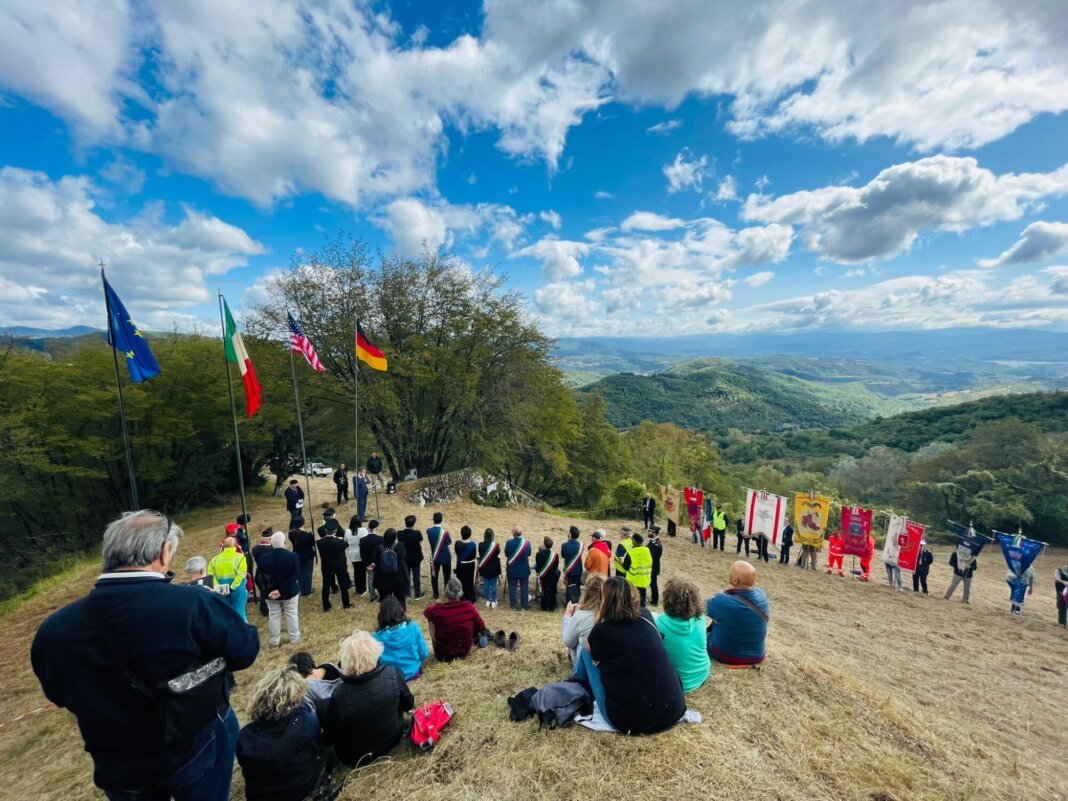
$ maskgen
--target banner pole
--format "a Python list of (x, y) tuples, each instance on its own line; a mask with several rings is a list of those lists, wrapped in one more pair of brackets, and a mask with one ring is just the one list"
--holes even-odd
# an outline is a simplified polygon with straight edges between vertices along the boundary
[(106, 311), (108, 320), (108, 341), (111, 346), (118, 397), (121, 425), (131, 497), (133, 505), (131, 510), (139, 510), (140, 508), (130, 442), (121, 381), (117, 358), (117, 351), (114, 345), (114, 339), (111, 309), (106, 286), (105, 269), (105, 264), (102, 258), (99, 264), (101, 270), (102, 286), (104, 290)]
[(358, 347), (359, 325), (357, 316), (355, 320), (354, 335), (354, 349), (353, 353), (354, 361), (353, 365), (354, 369), (354, 442), (355, 446), (354, 465), (354, 469), (358, 477), (360, 465), (359, 460), (358, 441), (359, 435), (358, 431), (359, 419), (358, 388), (359, 364)]
[(226, 327), (223, 309), (223, 294), (218, 290), (218, 296), (223, 342), (224, 346), (223, 351), (227, 382), (227, 386), (232, 415), (232, 419), (235, 439), (234, 443), (242, 513), (247, 521), (247, 511), (242, 462), (241, 458), (239, 433), (236, 415), (236, 408), (229, 366), (230, 362), (226, 355)]
[(302, 465), (306, 488), (306, 507), (308, 511), (310, 529), (314, 531), (314, 515), (310, 485), (310, 477), (308, 473), (308, 463), (307, 459), (298, 385), (293, 352), (290, 347), (289, 353), (297, 416), (301, 447)]

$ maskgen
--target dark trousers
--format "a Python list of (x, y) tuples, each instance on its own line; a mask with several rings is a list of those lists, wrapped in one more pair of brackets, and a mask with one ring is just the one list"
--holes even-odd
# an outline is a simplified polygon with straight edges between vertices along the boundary
[(581, 595), (581, 571), (574, 574), (568, 574), (565, 592), (565, 598), (566, 602), (579, 603)]
[(343, 498), (346, 503), (349, 498), (348, 482), (336, 485), (337, 489), (337, 500), (336, 505), (341, 506)]
[(353, 569), (354, 589), (355, 595), (363, 595), (367, 590), (367, 575), (366, 570), (362, 562), (352, 562)]
[(1062, 626), (1068, 624), (1068, 605), (1062, 593), (1058, 592), (1056, 594), (1056, 604), (1057, 608), (1058, 624)]
[(737, 537), (737, 542), (736, 553), (740, 553), (744, 542), (746, 556), (750, 556), (750, 538), (746, 538), (739, 534)]
[(643, 609), (647, 606), (647, 588), (641, 587), (637, 588), (640, 600), (640, 605)]
[(477, 603), (477, 595), (475, 587), (475, 571), (476, 563), (473, 561), (465, 563), (458, 563), (456, 567), (456, 576), (460, 580), (463, 587), (463, 598), (473, 603)]
[(527, 610), (529, 605), (529, 582), (528, 578), (516, 578), (508, 577), (507, 580), (510, 607), (514, 610), (520, 609)]
[(780, 548), (779, 563), (788, 565), (790, 561), (790, 550), (791, 546), (787, 545), (781, 545)]
[(447, 584), (451, 576), (452, 572), (451, 564), (438, 564), (434, 563), (431, 567), (431, 585), (433, 597), (436, 601), (439, 597), (439, 575), (443, 574), (444, 578), (441, 584)]
[(540, 580), (541, 590), (540, 604), (542, 610), (551, 612), (556, 610), (558, 601), (557, 596), (560, 575), (559, 571), (554, 571)]
[(654, 573), (651, 577), (650, 592), (650, 601), (651, 605), (656, 606), (660, 603), (659, 602), (658, 573)]
[(346, 564), (323, 564), (322, 566), (322, 603), (324, 611), (329, 611), (332, 607), (330, 602), (331, 586), (339, 587), (343, 608), (350, 608), (349, 588), (350, 584)]
[(675, 537), (677, 532), (677, 528), (675, 522), (669, 519), (667, 523), (667, 534), (671, 537)]
[(361, 520), (366, 519), (367, 494), (363, 493), (357, 492), (357, 514)]
[(649, 529), (654, 523), (654, 513), (651, 511), (643, 509), (643, 516), (644, 528)]
[(409, 564), (406, 567), (410, 577), (408, 589), (408, 594), (414, 597), (422, 594), (421, 587), (421, 577), (420, 575), (421, 563)]
[(313, 581), (314, 559), (310, 559), (300, 565), (300, 573), (299, 578), (301, 595), (306, 596), (311, 594), (313, 590), (312, 581)]
[(759, 537), (756, 539), (757, 553), (757, 559), (765, 562), (769, 562), (768, 547), (768, 539), (765, 537)]
[(914, 592), (919, 591), (922, 585), (922, 591), (924, 594), (928, 594), (927, 581), (927, 574), (925, 573), (921, 574), (917, 572), (913, 572), (913, 588)]
[(726, 532), (725, 529), (715, 529), (714, 527), (712, 535), (712, 548), (715, 549), (717, 548), (722, 551), (725, 549), (725, 536)]

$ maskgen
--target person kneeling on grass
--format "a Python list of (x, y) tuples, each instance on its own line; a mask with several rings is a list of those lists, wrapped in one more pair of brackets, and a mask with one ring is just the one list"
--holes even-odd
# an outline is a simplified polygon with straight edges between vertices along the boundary
[(756, 588), (756, 570), (748, 561), (738, 560), (731, 566), (728, 576), (729, 588), (706, 602), (706, 613), (711, 620), (707, 638), (708, 655), (716, 661), (730, 665), (754, 665), (763, 662), (766, 654), (765, 647), (767, 627), (770, 616), (770, 605), (766, 594), (762, 589)]
[(463, 588), (461, 582), (453, 576), (445, 585), (445, 602), (431, 604), (423, 613), (428, 620), (434, 655), (437, 660), (445, 662), (466, 657), (469, 653), (480, 632), (486, 629), (485, 623), (473, 603), (462, 598)]
[(663, 613), (657, 617), (656, 624), (663, 637), (665, 649), (680, 678), (684, 692), (688, 693), (702, 686), (710, 674), (710, 660), (707, 650), (705, 634), (707, 622), (703, 612), (698, 588), (693, 582), (672, 578), (666, 585), (663, 598)]
[(385, 647), (380, 660), (382, 664), (392, 665), (400, 669), (406, 681), (417, 679), (421, 672), (422, 663), (429, 657), (428, 645), (418, 625), (407, 616), (403, 605), (392, 595), (383, 600), (379, 608), (377, 623), (377, 629), (372, 636)]
[(323, 766), (318, 745), (319, 723), (315, 713), (303, 702), (307, 686), (305, 680), (293, 670), (285, 668), (270, 671), (255, 685), (250, 713), (251, 722), (241, 730), (237, 740), (236, 755), (245, 779), (245, 796), (248, 801), (301, 801), (316, 787)]
[(683, 689), (657, 628), (642, 612), (636, 590), (623, 577), (612, 577), (605, 581), (602, 593), (602, 605), (575, 670), (575, 677), (590, 687), (599, 711), (615, 729), (628, 734), (651, 734), (669, 729), (681, 720), (686, 711)]
[(347, 766), (360, 767), (388, 754), (401, 742), (408, 727), (404, 713), (414, 709), (414, 699), (400, 671), (396, 667), (378, 663), (384, 647), (365, 631), (357, 631), (341, 642), (339, 658), (343, 679), (332, 695), (327, 713), (322, 723), (325, 742), (332, 746), (338, 759)]

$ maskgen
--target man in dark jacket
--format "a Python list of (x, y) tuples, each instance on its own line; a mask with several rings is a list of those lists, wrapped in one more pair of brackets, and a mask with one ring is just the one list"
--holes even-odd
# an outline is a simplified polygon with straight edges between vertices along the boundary
[[(344, 536), (344, 530), (340, 523), (335, 519), (336, 511), (333, 507), (329, 507), (324, 510), (323, 515), (324, 522), (317, 530), (317, 534), (321, 538), (330, 534), (343, 538)], [(337, 594), (339, 590), (337, 582), (332, 579), (328, 586), (328, 588), (331, 594)]]
[[(380, 600), (384, 600), (387, 596), (392, 595), (404, 606), (408, 590), (408, 578), (406, 568), (406, 549), (403, 543), (397, 541), (397, 532), (393, 529), (387, 529), (383, 537), (383, 545), (378, 550), (372, 561), (373, 583)], [(392, 551), (392, 556), (388, 555), (386, 551)]]
[(271, 551), (271, 538), (274, 532), (272, 528), (268, 527), (262, 533), (258, 544), (251, 548), (249, 569), (253, 570), (253, 583), (257, 591), (259, 608), (261, 615), (268, 616), (269, 612), (264, 592), (259, 579), (260, 575), (259, 565), (260, 559)]
[(433, 517), (433, 525), (427, 529), (426, 535), (431, 557), (431, 578), (432, 596), (434, 600), (439, 600), (439, 577), (443, 572), (444, 576), (443, 582), (447, 583), (451, 576), (452, 570), (452, 556), (450, 546), (452, 542), (451, 534), (442, 526), (443, 516), (441, 512), (434, 512)]
[(272, 647), (279, 647), (281, 643), (281, 620), (285, 616), (287, 633), (291, 644), (297, 643), (300, 638), (298, 609), (300, 589), (299, 579), (300, 571), (299, 556), (285, 549), (286, 538), (282, 532), (272, 533), (269, 542), (269, 552), (262, 555), (258, 565), (257, 579), (260, 585), (261, 595), (266, 601), (269, 617), (269, 638)]
[(370, 482), (365, 469), (361, 468), (353, 479), (353, 486), (355, 498), (357, 505), (357, 515), (362, 519), (366, 519), (366, 511)]
[(656, 505), (656, 501), (651, 493), (647, 493), (642, 506), (644, 526), (646, 530), (650, 529), (654, 524)]
[(349, 483), (346, 464), (342, 463), (333, 475), (333, 480), (335, 484), (337, 492), (337, 498), (336, 502), (337, 506), (341, 506), (343, 501), (347, 502), (349, 498), (349, 491), (348, 487)]
[(513, 610), (521, 610), (526, 611), (529, 607), (529, 578), (531, 570), (529, 560), (531, 553), (531, 545), (523, 536), (522, 528), (516, 526), (512, 532), (512, 538), (505, 543), (506, 572), (510, 605)]
[[(129, 512), (108, 526), (103, 539), (103, 571), (91, 593), (50, 615), (38, 629), (31, 650), (31, 664), (49, 701), (74, 713), (88, 753), (94, 760), (94, 781), (111, 799), (164, 798), (186, 801), (229, 797), (238, 724), (221, 687), (216, 710), (205, 704), (204, 724), (185, 727), (186, 737), (165, 739), (159, 703), (147, 690), (220, 658), (231, 672), (251, 666), (259, 650), (258, 631), (244, 622), (221, 596), (198, 587), (171, 583), (165, 578), (182, 530), (156, 511)], [(136, 689), (126, 671), (134, 675), (146, 692)]]
[(652, 558), (652, 563), (650, 587), (650, 604), (654, 606), (658, 606), (659, 598), (658, 577), (660, 573), (663, 549), (663, 545), (659, 537), (659, 530), (654, 526), (650, 531), (647, 547)]
[(296, 479), (291, 479), (288, 487), (284, 493), (288, 510), (290, 512), (291, 526), (297, 517), (303, 517), (304, 493), (300, 487)]
[[(366, 567), (371, 566), (384, 543), (383, 539), (378, 533), (379, 521), (373, 520), (368, 523), (368, 534), (360, 540), (359, 547), (362, 564)], [(368, 597), (372, 602), (378, 599), (378, 594), (373, 581), (373, 576), (368, 576)]]
[(417, 519), (413, 514), (405, 517), (405, 528), (397, 534), (397, 539), (405, 547), (407, 572), (410, 576), (409, 590), (417, 601), (425, 596), (421, 589), (420, 576), (422, 562), (424, 557), (422, 547), (423, 536), (422, 532), (414, 528)]
[(581, 582), (583, 566), (583, 548), (579, 539), (580, 532), (577, 526), (570, 526), (569, 531), (569, 539), (565, 541), (561, 547), (561, 559), (565, 581), (565, 602), (578, 604), (581, 594)]
[(783, 565), (789, 566), (790, 560), (790, 550), (793, 544), (794, 527), (788, 522), (781, 534), (781, 539), (779, 559), (779, 563)]
[(963, 604), (970, 604), (970, 587), (973, 575), (977, 567), (977, 560), (975, 555), (971, 553), (968, 546), (958, 546), (951, 555), (949, 563), (953, 569), (954, 573), (951, 583), (944, 596), (946, 600), (950, 600), (958, 584), (963, 583)]
[(377, 452), (372, 452), (366, 464), (367, 471), (372, 481), (374, 481), (378, 488), (382, 489), (382, 480), (381, 475), (383, 466), (382, 459), (378, 456)]
[(316, 544), (319, 555), (322, 578), (322, 603), (324, 612), (332, 610), (330, 601), (331, 587), (336, 585), (340, 590), (343, 608), (347, 609), (351, 607), (348, 589), (350, 585), (346, 557), (347, 545), (340, 535), (341, 528), (326, 528), (326, 532), (320, 531), (322, 535)]
[(298, 517), (291, 522), (291, 529), (289, 533), (289, 538), (294, 552), (298, 556), (301, 569), (300, 578), (301, 596), (310, 596), (313, 589), (312, 583), (314, 566), (316, 555), (315, 539), (312, 533), (302, 528), (304, 521), (303, 517)]
[(928, 594), (927, 579), (929, 572), (930, 566), (933, 562), (933, 554), (927, 547), (926, 541), (921, 541), (920, 545), (920, 549), (917, 555), (916, 567), (913, 573), (913, 586), (914, 592), (919, 592), (922, 586), (922, 594)]

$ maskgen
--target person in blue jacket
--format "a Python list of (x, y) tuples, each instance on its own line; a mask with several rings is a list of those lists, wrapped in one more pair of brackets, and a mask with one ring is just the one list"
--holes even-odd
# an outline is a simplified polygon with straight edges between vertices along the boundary
[(220, 658), (228, 671), (244, 670), (253, 663), (260, 649), (257, 629), (244, 622), (223, 597), (199, 587), (172, 583), (166, 577), (183, 530), (158, 511), (127, 512), (108, 526), (103, 535), (103, 572), (88, 595), (71, 603), (46, 618), (35, 635), (30, 653), (31, 665), (48, 700), (75, 715), (86, 749), (94, 761), (94, 782), (110, 799), (163, 798), (191, 801), (229, 797), (238, 726), (223, 685), (213, 682), (204, 689), (219, 688), (219, 706), (199, 705), (204, 712), (168, 738), (160, 721), (159, 703), (151, 689)]
[(451, 534), (442, 527), (443, 516), (441, 512), (434, 512), (433, 517), (433, 525), (427, 528), (426, 535), (431, 556), (431, 580), (432, 596), (434, 600), (439, 600), (439, 576), (444, 573), (444, 583), (448, 582), (452, 573)]
[(756, 588), (756, 568), (747, 561), (738, 559), (731, 567), (728, 576), (729, 588), (706, 602), (706, 612), (711, 621), (707, 637), (708, 653), (713, 660), (730, 665), (754, 665), (763, 662), (766, 654), (765, 645), (767, 627), (770, 617), (770, 605), (767, 595), (762, 589)]
[(532, 548), (529, 541), (525, 539), (521, 528), (517, 526), (512, 530), (512, 537), (505, 545), (506, 573), (510, 606), (514, 610), (521, 609), (525, 612), (529, 607), (529, 578), (531, 570), (529, 560)]
[(398, 599), (389, 595), (380, 604), (377, 621), (377, 629), (372, 636), (383, 645), (384, 650), (379, 660), (380, 664), (392, 665), (402, 672), (407, 682), (420, 677), (422, 665), (429, 657), (429, 647), (419, 626), (406, 615), (404, 607)]
[(580, 600), (583, 565), (583, 546), (579, 539), (580, 531), (577, 526), (572, 525), (569, 530), (569, 538), (561, 547), (561, 563), (566, 584), (565, 595), (565, 602), (577, 604)]

